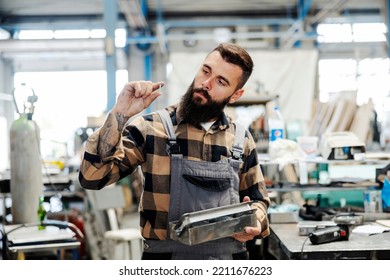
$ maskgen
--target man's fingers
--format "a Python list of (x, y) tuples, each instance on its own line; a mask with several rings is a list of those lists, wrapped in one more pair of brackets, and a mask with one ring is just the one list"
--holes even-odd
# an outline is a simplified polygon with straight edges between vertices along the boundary
[(165, 85), (165, 82), (161, 81), (160, 82), (154, 83), (153, 84), (153, 91), (155, 91), (159, 89)]
[(161, 95), (161, 93), (159, 92), (155, 92), (157, 91), (154, 92), (147, 97), (149, 98), (144, 99), (144, 108), (147, 108), (157, 97)]
[(152, 83), (151, 81), (138, 81), (136, 82), (131, 82), (126, 85), (126, 90), (131, 93), (137, 98), (143, 97), (144, 98), (148, 98), (149, 95), (153, 92), (164, 86), (165, 83), (161, 81), (156, 83)]
[(246, 233), (253, 236), (257, 236), (261, 234), (259, 233), (261, 233), (259, 228), (253, 227), (246, 227), (245, 230)]
[(131, 94), (130, 95), (134, 94), (135, 97), (138, 97), (140, 94), (141, 88), (141, 84), (138, 82), (130, 82), (126, 84), (123, 92), (126, 96), (127, 95)]
[(153, 83), (151, 82), (146, 82), (143, 88), (142, 89), (142, 98), (146, 99), (147, 98), (152, 94), (153, 90)]
[(152, 88), (150, 93), (144, 96), (144, 107), (147, 108), (157, 97), (161, 95), (161, 91), (160, 90), (165, 84), (164, 82), (160, 81), (161, 82), (154, 83), (152, 84)]

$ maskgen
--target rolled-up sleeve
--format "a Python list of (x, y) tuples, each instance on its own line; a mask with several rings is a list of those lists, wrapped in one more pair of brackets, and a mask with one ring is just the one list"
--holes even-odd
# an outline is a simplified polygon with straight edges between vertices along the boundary
[(81, 186), (86, 189), (91, 189), (98, 190), (107, 185), (111, 184), (132, 173), (140, 161), (140, 153), (128, 136), (128, 131), (127, 127), (122, 133), (114, 129), (111, 133), (118, 135), (110, 135), (110, 137), (117, 138), (117, 143), (108, 154), (106, 154), (104, 158), (99, 154), (99, 146), (101, 142), (109, 121), (109, 118), (113, 118), (111, 114), (109, 114), (104, 125), (93, 133), (86, 141), (84, 154), (80, 164), (79, 179)]

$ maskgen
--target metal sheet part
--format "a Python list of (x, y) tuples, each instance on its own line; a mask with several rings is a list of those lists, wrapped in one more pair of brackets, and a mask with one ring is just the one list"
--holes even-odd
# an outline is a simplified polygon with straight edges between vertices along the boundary
[(299, 230), (299, 235), (302, 236), (306, 236), (315, 231), (321, 229), (329, 228), (330, 227), (334, 227), (338, 225), (333, 221), (300, 221), (297, 225), (297, 226)]
[(170, 239), (189, 245), (193, 245), (230, 236), (236, 233), (243, 232), (245, 227), (249, 226), (253, 227), (257, 227), (256, 209), (252, 209), (251, 206), (252, 202), (245, 202), (232, 205), (213, 208), (190, 213), (183, 214), (178, 221), (170, 222)]

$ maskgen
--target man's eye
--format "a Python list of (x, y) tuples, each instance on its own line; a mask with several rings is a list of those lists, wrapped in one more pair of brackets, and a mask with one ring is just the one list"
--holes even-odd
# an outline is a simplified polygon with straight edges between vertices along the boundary
[(223, 79), (219, 79), (218, 82), (220, 85), (225, 86), (227, 85), (225, 81)]

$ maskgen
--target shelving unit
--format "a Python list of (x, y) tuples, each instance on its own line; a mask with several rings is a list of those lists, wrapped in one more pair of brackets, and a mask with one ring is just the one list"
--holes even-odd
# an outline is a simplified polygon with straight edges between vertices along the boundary
[(279, 95), (271, 95), (267, 93), (260, 94), (254, 93), (245, 93), (241, 98), (234, 103), (228, 104), (228, 108), (247, 107), (255, 108), (257, 105), (262, 112), (260, 116), (252, 120), (248, 127), (256, 143), (258, 151), (264, 152), (268, 150), (269, 141), (268, 132), (267, 117), (269, 109), (268, 110), (269, 104), (276, 104), (279, 97)]
[[(259, 154), (259, 161), (266, 178), (271, 172), (272, 184), (267, 187), (271, 198), (275, 198), (277, 203), (281, 203), (281, 199), (282, 193), (295, 192), (309, 194), (322, 194), (335, 191), (340, 193), (346, 191), (355, 191), (348, 194), (355, 200), (360, 197), (363, 202), (363, 192), (371, 188), (379, 189), (379, 184), (376, 180), (376, 169), (384, 168), (390, 161), (374, 159), (350, 160), (326, 160), (322, 158), (317, 158), (298, 160), (293, 160), (286, 162), (282, 162), (275, 160), (270, 160), (266, 154)], [(325, 183), (313, 180), (310, 175), (314, 170), (318, 170), (319, 165), (328, 167), (325, 172), (330, 172), (329, 181)], [(353, 176), (348, 176), (332, 178), (333, 175), (344, 174), (344, 170)], [(286, 166), (280, 171), (279, 169), (280, 163)], [(349, 169), (354, 170), (349, 173)], [(333, 196), (338, 196), (334, 192)]]
[[(371, 165), (372, 168), (378, 168), (386, 166), (390, 162), (386, 160), (369, 159), (355, 160), (326, 160), (320, 157), (316, 158), (308, 159), (292, 160), (285, 162), (286, 161), (273, 160), (269, 159), (268, 155), (264, 154), (259, 154), (259, 164), (264, 167), (264, 166), (277, 165), (291, 165), (296, 166), (298, 170), (297, 174), (297, 178), (299, 178), (299, 184), (304, 185), (311, 184), (309, 181), (308, 165), (326, 165), (330, 166), (339, 165), (348, 166)], [(351, 175), (350, 177), (345, 177), (346, 179), (349, 178), (354, 179)], [(375, 172), (374, 175), (372, 179), (376, 180), (375, 179)], [(346, 184), (349, 181), (344, 180)], [(352, 183), (357, 181), (351, 180)]]

